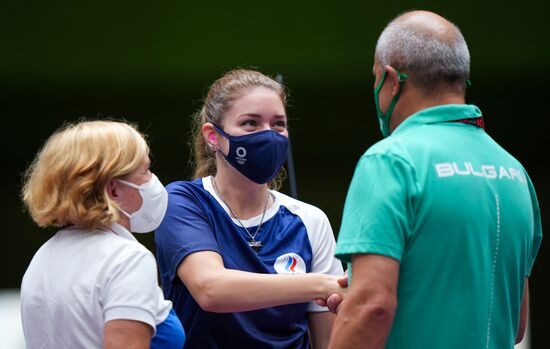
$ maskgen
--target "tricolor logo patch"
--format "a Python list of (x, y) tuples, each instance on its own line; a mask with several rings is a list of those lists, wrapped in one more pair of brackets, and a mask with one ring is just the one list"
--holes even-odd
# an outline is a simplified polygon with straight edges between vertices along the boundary
[(285, 274), (306, 273), (306, 268), (305, 263), (299, 255), (295, 253), (286, 253), (286, 254), (279, 256), (274, 263), (274, 267), (275, 271), (279, 274)]

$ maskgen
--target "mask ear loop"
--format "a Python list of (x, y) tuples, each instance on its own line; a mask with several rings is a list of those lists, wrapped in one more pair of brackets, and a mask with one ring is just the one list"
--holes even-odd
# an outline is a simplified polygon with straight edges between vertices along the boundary
[(231, 140), (232, 136), (225, 132), (219, 125), (215, 124), (213, 124), (214, 127), (218, 133), (224, 137), (230, 140)]
[[(208, 138), (208, 141), (206, 141), (207, 146), (210, 151), (215, 154), (216, 152), (220, 150), (220, 149), (219, 145), (215, 145), (209, 142), (210, 141), (215, 141), (215, 137), (214, 133), (211, 133)], [(218, 130), (218, 129), (217, 125), (213, 124), (216, 130)]]
[[(141, 186), (131, 182), (125, 180), (119, 179), (115, 179), (115, 180), (128, 186), (137, 189), (140, 193), (141, 196), (141, 190), (142, 190)], [(120, 207), (120, 206), (117, 202), (117, 209), (122, 213), (129, 219), (131, 219), (131, 214), (126, 211)]]
[[(404, 73), (402, 73), (398, 70), (395, 67), (394, 69), (398, 75), (400, 86), (400, 90), (398, 93), (398, 95), (400, 95), (402, 87), (402, 83), (406, 80), (408, 79), (408, 74)], [(375, 88), (375, 92), (378, 93), (382, 87), (383, 84), (385, 80), (387, 73), (387, 71), (384, 71), (384, 72), (379, 83)], [(469, 79), (468, 82), (469, 84)]]
[(120, 179), (116, 179), (117, 181), (122, 183), (126, 185), (136, 189), (141, 190), (141, 186), (131, 182), (124, 180)]
[(396, 72), (399, 78), (399, 81), (400, 83), (403, 82), (408, 79), (408, 74), (404, 73), (401, 73), (400, 71), (395, 68), (394, 69)]
[(408, 79), (408, 75), (406, 73), (402, 73), (398, 70), (395, 67), (394, 69), (398, 75), (399, 81), (399, 87), (400, 87), (398, 92), (392, 101), (391, 104), (390, 108), (392, 112), (394, 108), (396, 103), (402, 92), (403, 88), (403, 82)]
[(401, 73), (400, 71), (395, 68), (393, 68), (396, 72), (398, 76), (399, 80), (399, 90), (396, 95), (392, 100), (388, 109), (385, 113), (391, 113), (393, 110), (397, 101), (401, 94), (403, 87), (403, 82), (408, 79), (408, 75), (405, 73)]
[[(224, 161), (227, 165), (231, 164), (227, 161), (226, 156), (222, 151), (220, 146), (218, 145), (214, 145), (208, 142), (207, 141), (207, 146), (214, 156), (215, 156), (215, 154), (219, 152), (221, 155)], [(230, 139), (231, 136), (224, 132), (222, 128), (213, 122), (212, 124), (218, 133), (222, 136), (228, 139)], [(213, 133), (209, 138), (210, 138), (214, 137)]]
[[(380, 112), (383, 118), (387, 119), (383, 130), (382, 131), (385, 136), (390, 135), (389, 126), (390, 119), (394, 108), (400, 96), (403, 89), (403, 82), (408, 79), (408, 75), (399, 71), (395, 68), (393, 68), (398, 75), (399, 85), (399, 90), (395, 96), (392, 99), (388, 108), (385, 113)], [(375, 102), (379, 107), (379, 98), (378, 96), (380, 91), (387, 76), (387, 70), (384, 72), (378, 85), (375, 89)]]

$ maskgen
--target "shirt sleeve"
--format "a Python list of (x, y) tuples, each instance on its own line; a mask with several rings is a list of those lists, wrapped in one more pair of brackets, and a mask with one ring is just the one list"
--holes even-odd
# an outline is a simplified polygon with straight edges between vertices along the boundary
[(161, 224), (155, 232), (155, 238), (157, 253), (160, 259), (164, 263), (159, 262), (161, 269), (161, 273), (166, 276), (172, 283), (177, 276), (177, 269), (185, 257), (193, 252), (209, 250), (220, 253), (220, 249), (212, 230), (212, 226), (209, 221), (207, 214), (201, 203), (197, 193), (192, 190), (190, 182), (180, 182), (183, 184), (167, 185), (168, 197), (168, 205), (166, 214)]
[(385, 154), (366, 154), (359, 160), (346, 198), (336, 251), (336, 256), (346, 262), (350, 262), (352, 254), (369, 253), (384, 255), (400, 261), (402, 256), (407, 238), (410, 233), (414, 215), (414, 197), (417, 191), (417, 187), (414, 170), (407, 161), (398, 156)]
[(540, 210), (536, 193), (533, 185), (529, 177), (527, 175), (529, 189), (532, 203), (534, 224), (533, 237), (532, 243), (526, 266), (525, 275), (529, 277), (540, 247), (542, 239), (542, 230), (541, 217)]
[(131, 320), (143, 322), (149, 325), (156, 331), (156, 319), (159, 293), (161, 292), (158, 286), (156, 262), (152, 254), (144, 248), (128, 245), (120, 250), (115, 258), (104, 271), (105, 281), (101, 284), (100, 301), (102, 305), (105, 323), (111, 320)]

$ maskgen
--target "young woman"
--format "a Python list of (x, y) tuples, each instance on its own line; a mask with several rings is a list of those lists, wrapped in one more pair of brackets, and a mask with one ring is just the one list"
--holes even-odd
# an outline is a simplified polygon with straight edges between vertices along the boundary
[(169, 302), (165, 300), (157, 281), (157, 270), (154, 256), (134, 238), (130, 231), (143, 233), (152, 231), (157, 228), (165, 213), (167, 202), (166, 190), (149, 168), (149, 148), (143, 136), (132, 126), (123, 122), (105, 121), (88, 121), (65, 126), (51, 136), (28, 169), (22, 193), (24, 202), (33, 220), (41, 227), (54, 226), (62, 228), (37, 251), (24, 275), (21, 290), (21, 306), (23, 327), (27, 348), (148, 348), (181, 349), (185, 338), (183, 329)]
[(285, 110), (285, 92), (280, 84), (259, 72), (250, 70), (235, 70), (227, 73), (212, 84), (195, 122), (195, 180), (174, 182), (167, 186), (169, 194), (167, 214), (155, 234), (157, 254), (165, 296), (173, 301), (176, 312), (182, 321), (187, 334), (186, 348), (309, 348), (311, 342), (316, 349), (327, 346), (334, 315), (312, 301), (327, 299), (331, 294), (342, 293), (336, 281), (343, 273), (341, 264), (333, 257), (335, 245), (332, 229), (326, 216), (320, 209), (289, 197), (276, 191), (281, 179), (277, 176), (285, 160), (288, 143), (287, 118)]

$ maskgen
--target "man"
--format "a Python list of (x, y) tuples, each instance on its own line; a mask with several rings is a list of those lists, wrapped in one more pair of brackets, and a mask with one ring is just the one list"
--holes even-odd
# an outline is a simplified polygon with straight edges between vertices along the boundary
[(414, 11), (401, 15), (388, 24), (377, 42), (374, 67), (375, 83), (375, 103), (384, 139), (371, 147), (359, 160), (347, 197), (335, 255), (349, 263), (350, 287), (346, 299), (340, 304), (329, 348), (511, 348), (523, 338), (528, 310), (528, 278), (542, 238), (539, 207), (533, 186), (523, 166), (484, 132), (481, 111), (475, 106), (465, 104), (465, 92), (469, 76), (469, 52), (461, 31), (453, 24), (432, 12)]

